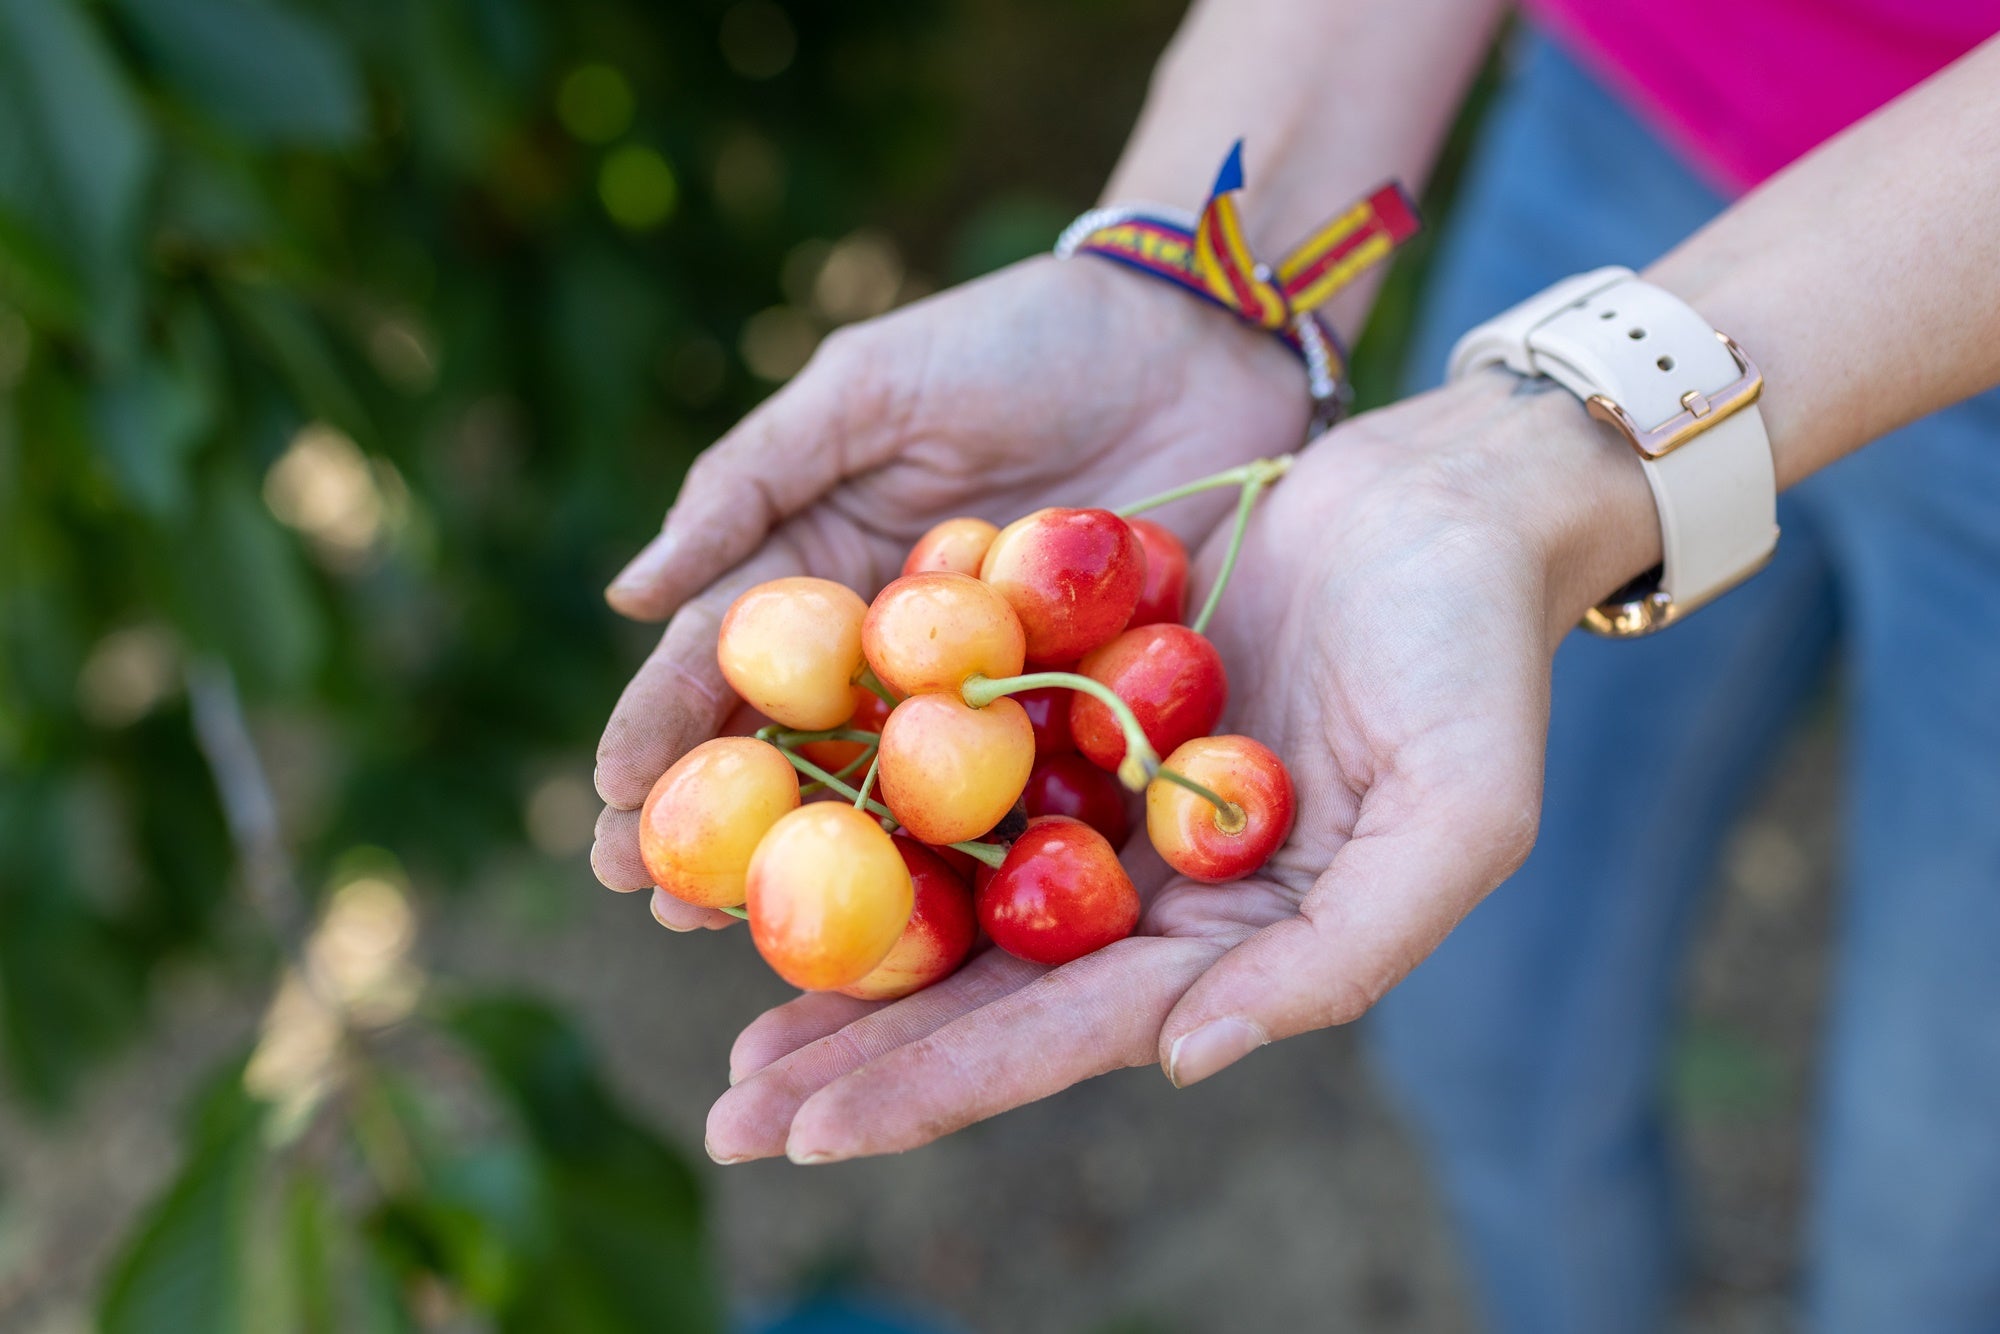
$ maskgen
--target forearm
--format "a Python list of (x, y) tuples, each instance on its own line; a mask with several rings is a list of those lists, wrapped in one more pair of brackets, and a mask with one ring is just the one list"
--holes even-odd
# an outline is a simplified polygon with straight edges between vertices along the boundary
[[(1246, 227), (1256, 253), (1274, 259), (1334, 212), (1387, 178), (1399, 178), (1414, 190), (1422, 183), (1497, 26), (1504, 0), (1410, 0), (1394, 5), (1354, 0), (1198, 0), (1158, 68), (1141, 118), (1104, 194), (1106, 202), (1144, 200), (1197, 208), (1230, 145), (1238, 136), (1246, 140)], [(1374, 284), (1365, 280), (1336, 301), (1328, 313), (1345, 336), (1355, 334)]]

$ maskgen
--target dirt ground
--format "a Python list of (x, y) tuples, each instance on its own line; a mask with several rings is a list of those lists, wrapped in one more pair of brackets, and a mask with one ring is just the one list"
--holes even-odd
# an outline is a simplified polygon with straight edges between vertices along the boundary
[[(901, 1158), (814, 1169), (771, 1163), (705, 1170), (732, 1290), (753, 1305), (834, 1273), (985, 1334), (1343, 1330), (1448, 1334), (1474, 1327), (1441, 1222), (1413, 1155), (1368, 1080), (1353, 1033), (1330, 1032), (1273, 1047), (1225, 1078), (1177, 1093), (1151, 1068), (1108, 1077)], [(1801, 739), (1731, 845), (1690, 989), (1692, 1006), (1674, 1077), (1696, 1176), (1700, 1260), (1683, 1327), (1706, 1334), (1762, 1334), (1790, 1329), (1787, 1295), (1795, 1270), (1803, 1111), (1826, 952), (1838, 742), (1823, 725)], [(757, 962), (743, 933), (684, 940), (650, 928), (643, 899), (596, 891), (580, 864), (558, 877), (576, 891), (561, 917), (532, 931), (507, 907), (430, 922), (425, 950), (451, 972), (518, 978), (581, 1012), (633, 1103), (698, 1155), (706, 1106), (725, 1083), (727, 1047), (740, 1024), (785, 992)], [(190, 1080), (241, 1039), (255, 1019), (255, 1000), (182, 979), (158, 1040), (100, 1075), (77, 1118), (62, 1128), (27, 1126), (0, 1111), (0, 1334), (82, 1334), (88, 1293), (119, 1231), (172, 1164), (171, 1118)]]

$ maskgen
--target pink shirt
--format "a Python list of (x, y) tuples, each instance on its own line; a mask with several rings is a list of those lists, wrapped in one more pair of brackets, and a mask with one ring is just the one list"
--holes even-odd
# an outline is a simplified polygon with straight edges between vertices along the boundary
[(2000, 29), (2000, 0), (1560, 0), (1526, 0), (1530, 11), (1713, 181), (1733, 193), (1748, 188), (1950, 63)]

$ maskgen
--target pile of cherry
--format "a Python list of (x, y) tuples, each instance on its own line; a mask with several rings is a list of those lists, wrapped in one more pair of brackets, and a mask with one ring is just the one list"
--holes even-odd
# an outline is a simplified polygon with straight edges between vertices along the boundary
[[(1286, 470), (1282, 458), (1229, 470), (1119, 510), (1044, 508), (1000, 529), (978, 518), (951, 518), (925, 534), (871, 605), (840, 583), (809, 577), (780, 578), (749, 589), (732, 604), (719, 629), (718, 658), (724, 677), (755, 713), (753, 735), (726, 735), (697, 746), (660, 777), (642, 809), (641, 854), (657, 886), (685, 901), (746, 917), (761, 956), (792, 985), (874, 999), (901, 997), (947, 977), (966, 959), (981, 928), (998, 948), (1039, 964), (1060, 965), (1129, 936), (1140, 920), (1141, 900), (1118, 858), (1132, 821), (1124, 788), (1144, 793), (1146, 831), (1158, 855), (1180, 875), (1215, 884), (1259, 869), (1289, 835), (1295, 795), (1282, 761), (1253, 738), (1212, 734), (1227, 702), (1226, 670), (1204, 630), (1229, 579), (1257, 493)], [(1233, 540), (1201, 612), (1184, 625), (1188, 555), (1169, 530), (1132, 514), (1206, 489), (1240, 487)]]

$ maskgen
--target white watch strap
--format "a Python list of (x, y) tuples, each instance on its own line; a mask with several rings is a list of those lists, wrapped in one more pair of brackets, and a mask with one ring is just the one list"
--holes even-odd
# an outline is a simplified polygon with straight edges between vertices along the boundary
[[(1613, 267), (1571, 277), (1471, 331), (1454, 347), (1449, 368), (1452, 379), (1497, 363), (1529, 376), (1548, 376), (1593, 405), (1593, 415), (1607, 415), (1605, 400), (1622, 408), (1659, 510), (1664, 554), (1658, 588), (1624, 623), (1602, 624), (1596, 615), (1586, 624), (1611, 633), (1642, 633), (1678, 618), (1739, 583), (1762, 566), (1776, 545), (1775, 479), (1768, 437), (1753, 398), (1759, 384), (1747, 359), (1679, 298), (1637, 278), (1628, 269)], [(1681, 428), (1673, 441), (1647, 441), (1647, 433), (1676, 422)], [(1653, 444), (1665, 444), (1666, 452), (1648, 456)]]

